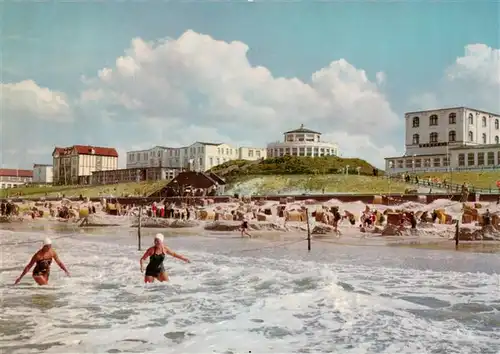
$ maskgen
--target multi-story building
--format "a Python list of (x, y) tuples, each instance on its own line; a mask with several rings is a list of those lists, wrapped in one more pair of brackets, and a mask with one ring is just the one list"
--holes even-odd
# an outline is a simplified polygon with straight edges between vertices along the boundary
[(108, 184), (117, 183), (136, 182), (147, 181), (166, 180), (170, 180), (176, 177), (180, 171), (179, 169), (160, 167), (146, 167), (142, 168), (132, 168), (102, 171), (96, 171), (92, 172), (92, 184)]
[(34, 164), (33, 171), (33, 183), (47, 184), (51, 184), (53, 181), (53, 167), (52, 165), (42, 164)]
[(266, 149), (261, 148), (241, 147), (237, 148), (227, 144), (219, 143), (196, 142), (189, 146), (176, 148), (156, 146), (148, 150), (144, 150), (127, 152), (127, 168), (166, 167), (166, 168), (185, 169), (189, 168), (198, 171), (204, 171), (228, 161), (237, 159), (256, 160), (266, 158)]
[(492, 113), (465, 107), (448, 108), (405, 113), (405, 143), (406, 151), (403, 156), (386, 158), (386, 172), (391, 173), (435, 171), (454, 169), (468, 170), (500, 168), (500, 115)]
[(334, 143), (321, 141), (321, 133), (308, 129), (301, 125), (298, 129), (285, 132), (283, 141), (269, 143), (267, 147), (267, 156), (272, 157), (277, 157), (286, 155), (299, 156), (308, 156), (312, 157), (325, 156), (338, 156), (338, 146)]
[(15, 169), (4, 169), (0, 168), (0, 189), (11, 188), (17, 187), (17, 186), (26, 184), (27, 183), (31, 183), (33, 179), (33, 171), (29, 170)]
[(90, 184), (91, 180), (92, 172), (97, 171), (116, 170), (118, 167), (118, 154), (115, 148), (75, 145), (67, 148), (56, 147), (53, 152), (53, 184)]

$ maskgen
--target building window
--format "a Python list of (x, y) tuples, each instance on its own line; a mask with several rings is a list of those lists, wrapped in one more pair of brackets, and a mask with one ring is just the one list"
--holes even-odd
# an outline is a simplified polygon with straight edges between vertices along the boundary
[(419, 117), (414, 117), (412, 121), (412, 126), (415, 128), (419, 127)]
[(495, 129), (498, 130), (500, 129), (500, 123), (499, 119), (496, 119), (495, 122)]
[(425, 159), (424, 160), (424, 167), (430, 167), (430, 162), (432, 161), (428, 158), (427, 158)]
[(419, 134), (414, 134), (413, 137), (413, 144), (419, 144)]
[(422, 164), (422, 163), (421, 159), (416, 159), (415, 162), (415, 167), (417, 168), (421, 168)]
[(456, 124), (456, 114), (454, 113), (450, 113), (449, 116), (449, 124)]
[(468, 135), (469, 139), (468, 138), (469, 142), (473, 142), (474, 140), (474, 136), (472, 131), (469, 131)]
[(497, 152), (497, 165), (499, 165), (500, 167), (500, 150), (498, 151)]
[(436, 115), (431, 115), (429, 118), (429, 125), (432, 126), (437, 126), (438, 124), (438, 116)]
[(482, 136), (482, 143), (485, 144), (486, 144), (487, 140), (487, 137), (485, 133), (483, 133)]
[(452, 131), (449, 132), (449, 142), (455, 142), (456, 140), (456, 132), (452, 130)]
[(405, 167), (408, 169), (413, 167), (413, 160), (409, 159), (407, 159), (406, 162)]
[(485, 127), (487, 126), (487, 120), (485, 116), (483, 116), (482, 119), (482, 126)]
[(438, 141), (438, 133), (434, 132), (432, 133), (430, 133), (430, 137), (429, 139), (430, 143), (437, 143)]
[(468, 153), (467, 156), (467, 165), (470, 166), (474, 166), (475, 164), (475, 154), (473, 153)]
[(440, 162), (440, 158), (434, 158), (434, 167), (440, 167), (441, 163)]
[(397, 163), (397, 167), (399, 168), (403, 168), (404, 164), (404, 161), (402, 160), (398, 160)]
[(443, 166), (447, 166), (449, 165), (449, 161), (448, 157), (444, 157), (443, 160)]
[(491, 166), (491, 165), (495, 165), (495, 153), (493, 152), (488, 152), (487, 155), (487, 164)]
[(485, 163), (485, 157), (483, 152), (479, 152), (481, 153), (478, 153), (478, 166), (483, 166)]
[(474, 118), (472, 113), (470, 113), (468, 117), (469, 124), (472, 125), (474, 124)]

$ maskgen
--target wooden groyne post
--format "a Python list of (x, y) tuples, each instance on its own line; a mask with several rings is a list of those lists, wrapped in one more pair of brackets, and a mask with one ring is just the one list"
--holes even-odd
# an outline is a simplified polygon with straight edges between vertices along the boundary
[(311, 251), (311, 236), (309, 220), (309, 211), (307, 207), (306, 209), (306, 213), (307, 231), (307, 235), (308, 247), (308, 251)]
[(139, 207), (138, 225), (138, 249), (140, 252), (141, 248), (141, 238), (142, 220), (142, 206)]

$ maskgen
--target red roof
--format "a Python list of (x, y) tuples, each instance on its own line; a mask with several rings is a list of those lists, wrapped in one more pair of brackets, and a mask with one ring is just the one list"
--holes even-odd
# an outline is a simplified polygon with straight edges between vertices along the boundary
[[(73, 146), (64, 148), (60, 147), (55, 147), (52, 155), (54, 156), (55, 153), (64, 154), (65, 151), (71, 151), (75, 148), (79, 155), (90, 155), (103, 156), (118, 157), (118, 153), (115, 148), (103, 147), (90, 146), (78, 145)], [(94, 153), (91, 153), (93, 149)]]
[(33, 178), (33, 172), (32, 170), (14, 169), (1, 169), (0, 167), (0, 176), (7, 177), (16, 177)]

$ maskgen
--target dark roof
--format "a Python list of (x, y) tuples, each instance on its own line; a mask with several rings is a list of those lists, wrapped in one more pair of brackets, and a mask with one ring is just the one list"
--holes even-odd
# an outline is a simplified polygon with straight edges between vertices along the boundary
[(305, 129), (303, 124), (302, 123), (299, 129), (298, 127), (298, 129), (285, 132), (284, 134), (295, 133), (303, 133), (318, 134), (322, 134), (320, 133), (306, 128)]
[(225, 185), (226, 183), (223, 179), (214, 173), (212, 172), (207, 172), (208, 175), (216, 182), (220, 185)]
[(118, 153), (115, 148), (104, 147), (100, 147), (79, 145), (75, 145), (73, 146), (64, 148), (60, 147), (55, 147), (52, 155), (54, 156), (56, 152), (60, 155), (71, 152), (74, 148), (79, 155), (90, 155), (103, 156), (118, 157)]
[(217, 146), (223, 144), (221, 143), (215, 143), (203, 142), (197, 141), (194, 143), (198, 143), (204, 145)]

